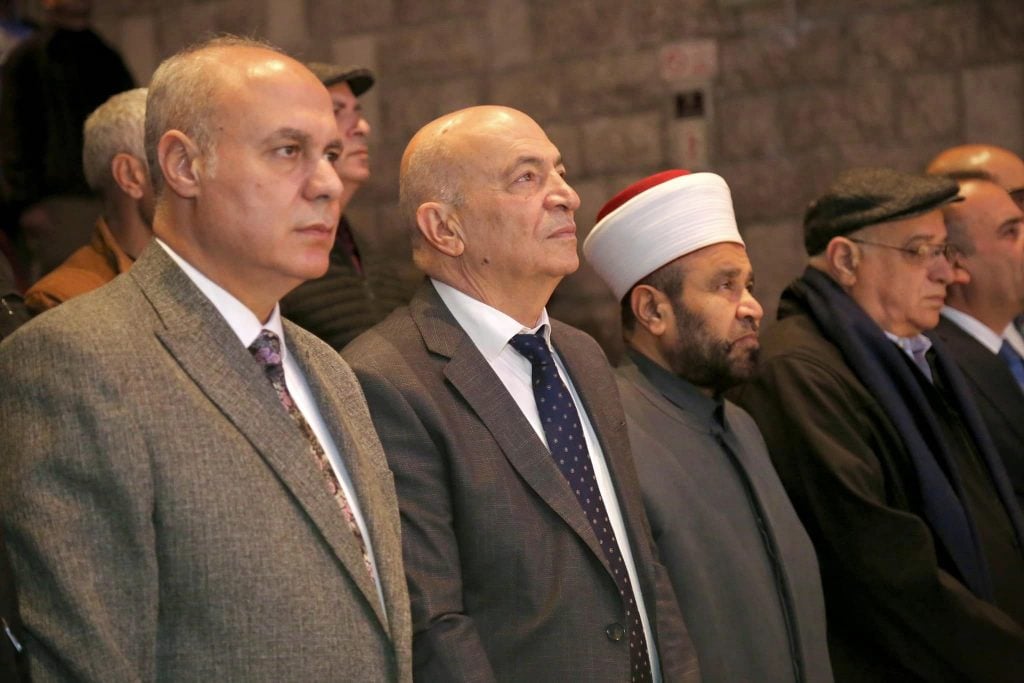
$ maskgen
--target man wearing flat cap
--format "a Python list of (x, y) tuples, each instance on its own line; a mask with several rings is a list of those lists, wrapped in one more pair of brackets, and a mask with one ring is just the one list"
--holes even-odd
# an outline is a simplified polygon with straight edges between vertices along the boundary
[(391, 263), (377, 262), (368, 267), (345, 210), (359, 189), (370, 179), (371, 169), (368, 141), (372, 128), (364, 116), (359, 98), (375, 84), (375, 76), (369, 69), (358, 66), (343, 66), (313, 62), (306, 65), (326, 86), (330, 94), (343, 149), (334, 166), (343, 184), (341, 203), (342, 212), (327, 272), (322, 277), (303, 283), (281, 300), (282, 314), (339, 350), (362, 332), (370, 328), (411, 297), (411, 287)]
[(825, 609), (815, 552), (773, 468), (762, 437), (750, 415), (721, 396), (722, 391), (752, 374), (758, 349), (758, 328), (763, 312), (752, 293), (753, 271), (735, 221), (729, 188), (719, 175), (675, 170), (656, 174), (628, 187), (606, 203), (584, 245), (584, 255), (622, 302), (622, 324), (628, 359), (616, 376), (644, 501), (654, 537), (691, 630), (705, 683), (754, 682), (832, 681), (825, 634)]
[(1022, 517), (998, 455), (958, 368), (942, 344), (922, 335), (937, 324), (949, 285), (967, 279), (948, 240), (940, 208), (957, 199), (957, 182), (946, 178), (909, 175), (886, 169), (859, 169), (845, 173), (807, 210), (804, 221), (809, 267), (783, 294), (776, 325), (764, 336), (760, 366), (737, 400), (757, 421), (782, 480), (818, 551), (826, 600), (830, 651), (836, 681), (1019, 681), (1024, 667), (1024, 561), (1021, 551)]

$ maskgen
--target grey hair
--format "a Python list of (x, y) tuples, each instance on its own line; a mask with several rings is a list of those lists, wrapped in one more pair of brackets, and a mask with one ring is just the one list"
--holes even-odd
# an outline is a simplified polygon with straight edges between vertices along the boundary
[(145, 126), (145, 151), (152, 184), (158, 194), (164, 184), (157, 153), (158, 142), (168, 130), (176, 129), (187, 135), (205, 156), (215, 154), (213, 130), (219, 80), (210, 76), (209, 67), (219, 59), (216, 54), (201, 54), (222, 48), (239, 47), (259, 48), (283, 54), (282, 50), (264, 41), (232, 35), (221, 35), (189, 46), (162, 62), (154, 73), (149, 89)]
[(111, 162), (118, 153), (127, 153), (144, 162), (146, 158), (144, 146), (144, 128), (147, 88), (136, 88), (113, 96), (91, 113), (84, 123), (83, 169), (87, 183), (93, 190), (102, 192), (113, 188), (115, 184), (111, 172)]
[(404, 161), (402, 172), (400, 176), (399, 205), (401, 214), (415, 240), (419, 235), (416, 214), (420, 204), (431, 201), (441, 202), (457, 208), (464, 204), (464, 191), (462, 185), (461, 169), (444, 137), (443, 131), (417, 144)]

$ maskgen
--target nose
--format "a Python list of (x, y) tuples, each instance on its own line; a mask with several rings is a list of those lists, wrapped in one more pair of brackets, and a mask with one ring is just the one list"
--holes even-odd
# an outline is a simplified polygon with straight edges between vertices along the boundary
[(740, 304), (737, 310), (737, 316), (742, 319), (751, 318), (755, 323), (759, 325), (763, 317), (764, 312), (762, 306), (749, 290), (745, 289), (741, 299)]
[(322, 156), (317, 162), (307, 185), (307, 197), (312, 200), (324, 200), (333, 201), (339, 199), (343, 189), (343, 185), (332, 161)]
[(359, 116), (357, 120), (356, 125), (354, 128), (354, 133), (369, 138), (372, 128), (369, 122), (363, 116)]
[(966, 284), (970, 282), (971, 278), (969, 271), (958, 264), (954, 264), (952, 267), (952, 273), (953, 275), (950, 284)]
[(932, 279), (946, 285), (955, 284), (967, 284), (970, 280), (970, 274), (960, 263), (959, 259), (952, 262), (946, 258), (940, 258), (935, 261), (931, 276)]
[(560, 173), (553, 171), (553, 186), (548, 195), (548, 202), (553, 207), (561, 207), (571, 212), (575, 212), (580, 207), (580, 199), (577, 193), (568, 183)]

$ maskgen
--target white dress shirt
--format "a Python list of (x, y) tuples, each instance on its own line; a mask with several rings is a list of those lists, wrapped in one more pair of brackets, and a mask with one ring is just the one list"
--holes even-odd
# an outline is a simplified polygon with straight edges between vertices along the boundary
[(1016, 327), (1012, 321), (1004, 332), (1003, 337), (1018, 354), (1022, 357), (1024, 357), (1024, 337)]
[(560, 376), (568, 388), (579, 413), (596, 481), (603, 500), (632, 585), (637, 587), (634, 592), (650, 655), (653, 678), (656, 682), (661, 680), (660, 663), (637, 573), (618, 499), (599, 441), (578, 394), (560, 358), (551, 345), (549, 317), (544, 309), (535, 327), (529, 329), (502, 312), (444, 283), (430, 279), (443, 302), (497, 375), (542, 442), (547, 444), (532, 387), (532, 364), (508, 343), (513, 336), (522, 333), (533, 334), (543, 327), (543, 335), (553, 355)]
[(901, 337), (887, 331), (883, 330), (886, 336), (904, 353), (911, 359), (915, 366), (919, 368), (925, 375), (930, 382), (933, 382), (932, 372), (925, 355), (932, 345), (932, 341), (923, 334), (919, 334), (912, 337)]
[(351, 478), (316, 403), (303, 372), (287, 349), (278, 305), (276, 305), (268, 320), (262, 324), (251, 310), (235, 297), (204, 275), (160, 240), (155, 240), (209, 300), (223, 317), (246, 349), (256, 340), (262, 330), (266, 329), (277, 335), (281, 344), (281, 353), (286, 385), (295, 404), (309, 425), (324, 451), (346, 498), (365, 543), (367, 554), (374, 570), (373, 576), (382, 606), (384, 606), (383, 593), (367, 528), (357, 500)]

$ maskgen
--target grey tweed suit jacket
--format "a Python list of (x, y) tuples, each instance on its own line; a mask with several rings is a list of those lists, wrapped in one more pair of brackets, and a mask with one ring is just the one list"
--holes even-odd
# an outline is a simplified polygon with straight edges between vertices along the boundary
[[(621, 683), (631, 680), (628, 644), (621, 631), (623, 604), (594, 532), (547, 449), (489, 365), (427, 281), (409, 304), (344, 348), (343, 353), (360, 380), (395, 477), (402, 516), (404, 553), (413, 611), (415, 678), (420, 681), (485, 683), (491, 681)], [(660, 654), (665, 681), (694, 681), (699, 678), (695, 656), (664, 567), (657, 561), (629, 451), (625, 422), (611, 369), (595, 341), (578, 330), (553, 321), (552, 340), (569, 373), (597, 433), (615, 485)]]
[(0, 501), (19, 590), (34, 681), (407, 681), (411, 679), (411, 631), (394, 486), (356, 380), (332, 348), (285, 321), (286, 344), (299, 363), (350, 472), (376, 555), (386, 610), (364, 568), (358, 545), (325, 485), (307, 444), (258, 366), (218, 312), (160, 247), (153, 245), (130, 271), (101, 289), (67, 303), (33, 321), (0, 345), (0, 374), (7, 382), (0, 396)]

